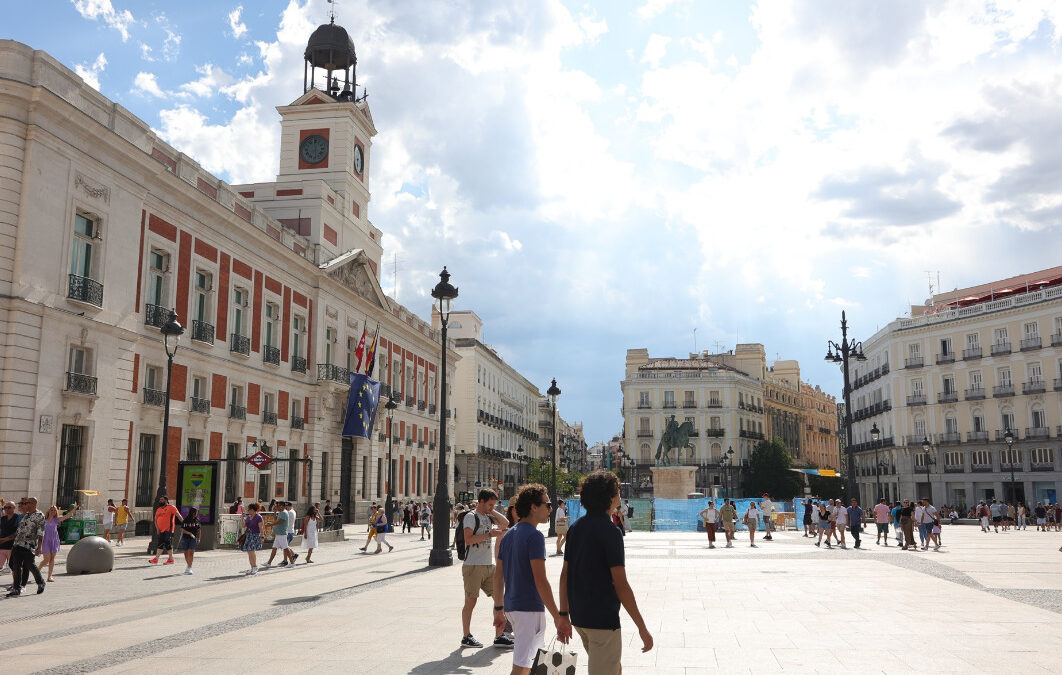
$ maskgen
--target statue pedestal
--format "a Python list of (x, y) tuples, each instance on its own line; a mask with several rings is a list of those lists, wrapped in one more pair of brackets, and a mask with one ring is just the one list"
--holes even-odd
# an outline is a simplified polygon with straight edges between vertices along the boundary
[(654, 497), (668, 499), (687, 499), (689, 494), (696, 491), (696, 475), (697, 467), (691, 466), (655, 466), (651, 468), (653, 480)]

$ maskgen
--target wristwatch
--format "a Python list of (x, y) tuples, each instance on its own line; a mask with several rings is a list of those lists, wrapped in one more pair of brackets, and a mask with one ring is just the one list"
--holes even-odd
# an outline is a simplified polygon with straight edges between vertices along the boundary
[(494, 609), (494, 611), (504, 611), (504, 606), (495, 606)]
[(569, 614), (569, 612), (567, 611), (560, 611), (557, 613), (561, 616), (567, 617)]

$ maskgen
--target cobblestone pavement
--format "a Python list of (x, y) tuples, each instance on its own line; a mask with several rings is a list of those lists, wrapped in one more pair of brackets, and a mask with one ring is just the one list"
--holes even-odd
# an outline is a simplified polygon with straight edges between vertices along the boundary
[[(1062, 534), (1031, 531), (983, 534), (971, 526), (946, 527), (941, 551), (907, 552), (875, 545), (872, 534), (861, 550), (818, 550), (798, 533), (782, 533), (752, 550), (742, 538), (734, 549), (708, 550), (703, 533), (636, 533), (627, 537), (628, 574), (657, 646), (643, 655), (633, 625), (624, 616), (624, 673), (781, 672), (1042, 672), (1058, 670), (1052, 647), (1062, 635)], [(0, 660), (6, 672), (229, 673), (277, 670), (286, 673), (508, 673), (511, 653), (493, 648), (459, 649), (461, 581), (457, 568), (428, 569), (426, 565), (430, 544), (413, 535), (391, 534), (396, 552), (368, 556), (357, 551), (365, 532), (348, 525), (348, 542), (323, 543), (312, 564), (242, 576), (247, 556), (230, 550), (197, 553), (194, 576), (184, 576), (182, 561), (166, 567), (147, 564), (146, 538), (135, 539), (119, 551), (115, 571), (104, 575), (66, 576), (61, 558), (45, 594), (0, 600)], [(473, 632), (484, 641), (491, 634), (489, 601), (483, 598), (474, 615)], [(546, 563), (555, 587), (562, 561), (552, 556)]]

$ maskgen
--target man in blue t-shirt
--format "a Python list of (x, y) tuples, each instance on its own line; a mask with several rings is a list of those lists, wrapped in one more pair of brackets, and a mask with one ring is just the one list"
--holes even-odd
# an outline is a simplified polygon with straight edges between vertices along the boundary
[(514, 642), (513, 673), (523, 675), (530, 673), (537, 651), (544, 646), (547, 609), (553, 618), (559, 639), (563, 644), (570, 640), (572, 629), (566, 611), (563, 616), (558, 612), (545, 569), (545, 540), (538, 526), (548, 521), (552, 505), (546, 488), (540, 484), (525, 484), (519, 490), (515, 499), (515, 509), (519, 522), (501, 538), (493, 580), (495, 602), (503, 597), (503, 605), (494, 605), (494, 626), (500, 629), (507, 619), (512, 624)]
[(589, 673), (620, 673), (622, 651), (619, 611), (621, 603), (637, 627), (645, 653), (653, 648), (653, 640), (640, 613), (632, 590), (626, 578), (622, 534), (613, 526), (608, 514), (620, 504), (619, 483), (615, 473), (599, 470), (585, 476), (580, 488), (580, 500), (587, 513), (570, 526), (568, 542), (560, 581), (559, 600), (562, 615), (571, 608), (571, 622), (587, 650)]
[(900, 520), (900, 512), (902, 507), (900, 502), (896, 501), (893, 508), (890, 513), (893, 519), (894, 525), (894, 534), (898, 545), (903, 546), (903, 538)]

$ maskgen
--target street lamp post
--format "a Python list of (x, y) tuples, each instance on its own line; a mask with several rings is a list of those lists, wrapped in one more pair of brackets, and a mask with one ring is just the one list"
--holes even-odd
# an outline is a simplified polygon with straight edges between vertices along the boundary
[(1011, 486), (1012, 490), (1011, 499), (1016, 505), (1018, 501), (1016, 489), (1016, 482), (1014, 469), (1015, 461), (1014, 463), (1013, 445), (1016, 437), (1008, 427), (1004, 435), (1004, 441), (1006, 442), (1008, 449), (1008, 461), (1010, 465), (1011, 479)]
[[(154, 523), (154, 516), (159, 507), (159, 502), (162, 497), (167, 496), (167, 456), (170, 413), (172, 368), (174, 356), (178, 348), (179, 340), (185, 329), (178, 321), (176, 312), (171, 310), (168, 319), (161, 328), (167, 360), (166, 401), (165, 406), (161, 444), (159, 482), (153, 506), (152, 529), (152, 537), (149, 543), (148, 553), (156, 555), (158, 546), (158, 533)], [(170, 338), (174, 338), (171, 350)]]
[(732, 479), (731, 474), (731, 469), (733, 462), (733, 457), (734, 453), (731, 445), (720, 459), (720, 467), (724, 474), (724, 486), (726, 499), (731, 497), (731, 483)]
[(458, 289), (449, 283), (450, 275), (445, 266), (440, 275), (440, 281), (431, 292), (431, 296), (436, 299), (441, 323), (440, 425), (439, 438), (440, 442), (437, 474), (438, 478), (434, 501), (433, 517), (434, 527), (432, 549), (429, 556), (429, 566), (451, 566), (453, 562), (449, 547), (449, 498), (447, 487), (448, 481), (446, 433), (449, 415), (447, 396), (447, 325), (453, 301), (458, 297)]
[(842, 333), (842, 340), (839, 345), (828, 339), (828, 349), (825, 360), (842, 364), (843, 380), (843, 396), (845, 405), (846, 451), (848, 457), (846, 475), (847, 490), (849, 499), (855, 495), (856, 488), (854, 466), (852, 460), (853, 435), (852, 426), (851, 391), (849, 367), (850, 358), (854, 358), (859, 361), (866, 361), (861, 342), (848, 342), (846, 314), (842, 311), (841, 329)]
[(929, 455), (932, 447), (927, 435), (922, 442), (922, 448), (925, 455), (925, 461), (924, 465), (926, 473), (928, 489), (929, 493), (928, 497), (931, 503), (933, 498), (931, 481), (930, 476), (930, 466), (935, 464), (935, 459)]
[(882, 494), (880, 477), (881, 473), (881, 467), (879, 459), (879, 450), (878, 443), (880, 436), (880, 431), (875, 422), (870, 431), (871, 438), (874, 444), (875, 450), (875, 459), (876, 481), (877, 496), (874, 501), (876, 502), (881, 499)]
[(387, 412), (388, 428), (388, 446), (387, 457), (388, 473), (387, 492), (385, 502), (385, 514), (389, 523), (393, 517), (393, 497), (394, 491), (392, 461), (393, 429), (393, 412), (399, 405), (393, 400), (393, 394), (389, 394), (389, 398), (387, 402), (384, 406)]
[[(547, 396), (551, 406), (552, 412), (551, 447), (552, 460), (551, 461), (551, 481), (550, 490), (552, 498), (556, 504), (559, 499), (557, 494), (556, 479), (557, 449), (557, 399), (562, 391), (558, 388), (556, 379), (553, 378), (550, 386), (547, 391)], [(548, 537), (556, 537), (555, 520), (555, 515), (556, 509), (550, 509)]]

